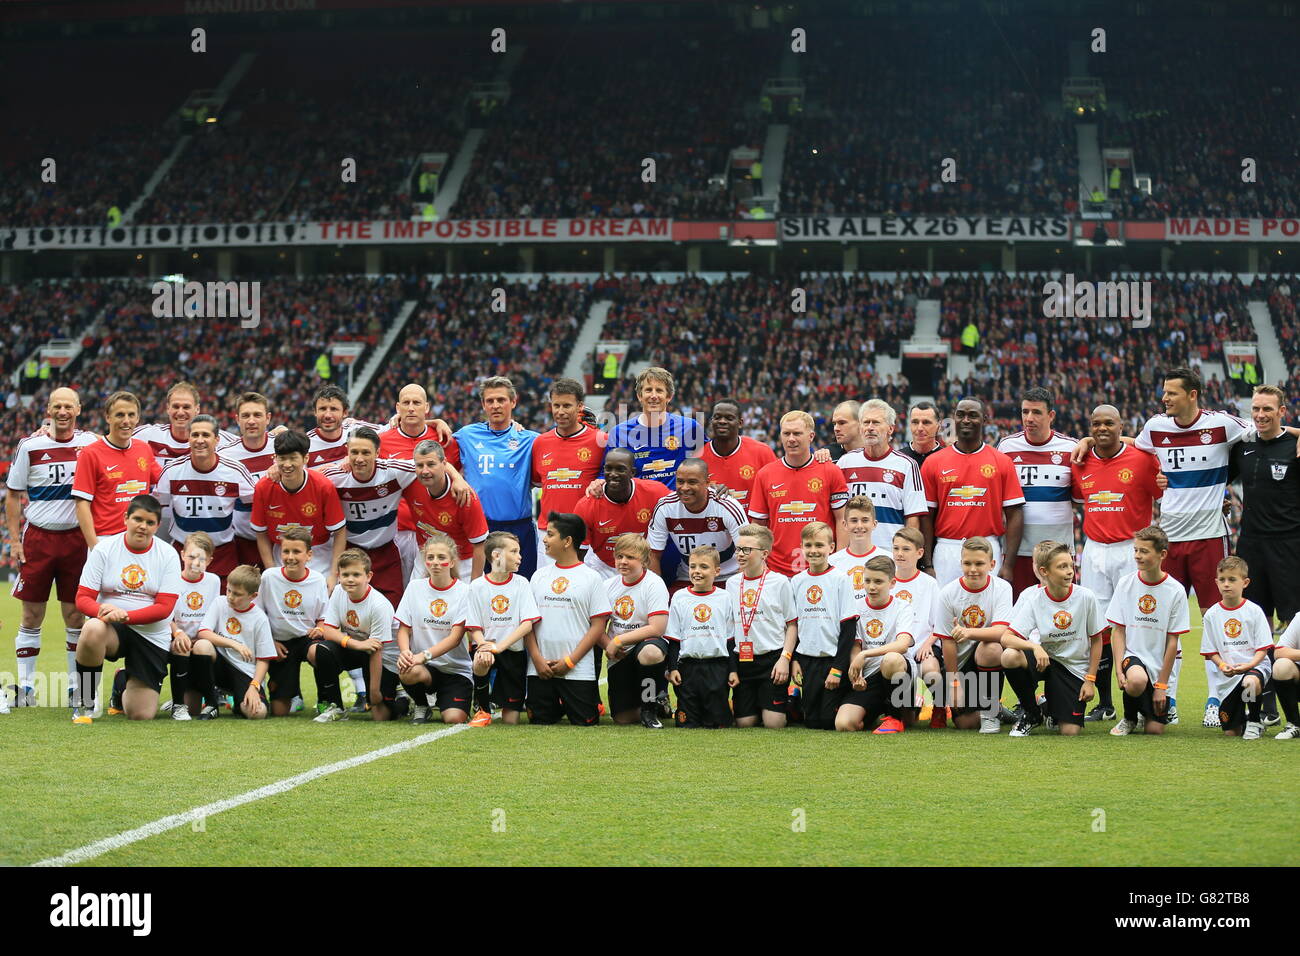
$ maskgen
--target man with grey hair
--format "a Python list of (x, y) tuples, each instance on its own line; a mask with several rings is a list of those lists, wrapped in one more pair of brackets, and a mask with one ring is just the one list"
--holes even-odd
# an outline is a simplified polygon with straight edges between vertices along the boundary
[(484, 572), (484, 543), (489, 533), (486, 517), (478, 496), (472, 493), (467, 504), (461, 505), (452, 492), (452, 484), (444, 449), (438, 441), (426, 438), (415, 446), (413, 457), (417, 480), (403, 491), (402, 502), (411, 513), (416, 559), (412, 577), (428, 577), (424, 561), (417, 556), (432, 533), (440, 531), (450, 536), (457, 545), (458, 578), (466, 584)]
[(903, 527), (920, 528), (920, 517), (928, 513), (918, 465), (914, 460), (893, 449), (891, 443), (897, 417), (895, 410), (881, 399), (872, 399), (860, 405), (857, 431), (860, 435), (861, 449), (846, 452), (836, 463), (844, 473), (850, 497), (864, 496), (870, 499), (875, 509), (876, 526), (872, 536), (872, 543), (887, 554), (892, 553), (893, 535)]
[[(513, 412), (517, 404), (517, 392), (509, 378), (494, 376), (484, 380), (479, 389), (486, 420), (463, 426), (454, 433), (460, 455), (465, 478), (480, 497), (490, 530), (511, 532), (524, 544), (535, 540), (532, 494), (532, 449), (538, 433), (524, 428), (513, 420)], [(536, 569), (537, 555), (534, 547), (521, 547), (522, 561), (519, 573), (530, 579)]]

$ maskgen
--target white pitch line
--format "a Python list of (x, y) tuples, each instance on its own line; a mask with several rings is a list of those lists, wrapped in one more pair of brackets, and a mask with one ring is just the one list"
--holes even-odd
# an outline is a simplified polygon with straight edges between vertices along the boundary
[(70, 866), (90, 860), (109, 852), (231, 809), (265, 798), (279, 795), (322, 777), (416, 748), (467, 729), (469, 724), (459, 724), (440, 729), (351, 758), (321, 766), (248, 792), (153, 821), (140, 827), (105, 838), (67, 852), (32, 864), (39, 867)]

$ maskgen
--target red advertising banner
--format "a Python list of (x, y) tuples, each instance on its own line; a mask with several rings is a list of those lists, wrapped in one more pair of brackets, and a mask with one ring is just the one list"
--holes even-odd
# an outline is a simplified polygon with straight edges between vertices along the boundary
[(1236, 218), (1177, 218), (1165, 220), (1165, 240), (1219, 242), (1300, 242), (1300, 218), (1270, 218), (1258, 219)]

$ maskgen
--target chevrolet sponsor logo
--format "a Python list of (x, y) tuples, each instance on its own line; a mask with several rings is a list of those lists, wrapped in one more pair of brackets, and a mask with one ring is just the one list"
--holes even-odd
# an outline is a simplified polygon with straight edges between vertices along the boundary
[(675, 469), (675, 465), (674, 461), (666, 459), (660, 459), (646, 462), (643, 467), (643, 472), (664, 472)]
[(564, 468), (557, 468), (548, 472), (546, 476), (549, 481), (571, 481), (579, 479), (582, 476), (580, 471)]
[(117, 494), (139, 495), (147, 493), (148, 489), (147, 482), (136, 480), (119, 483), (116, 489)]
[(1124, 497), (1124, 493), (1115, 493), (1107, 491), (1090, 494), (1088, 498), (1088, 503), (1095, 504), (1107, 505), (1120, 502)]
[(975, 498), (981, 498), (986, 494), (987, 489), (968, 485), (960, 487), (951, 488), (948, 495), (960, 498), (964, 500), (971, 500)]
[(778, 510), (779, 513), (800, 515), (809, 513), (816, 509), (816, 505), (812, 503), (800, 501), (792, 501), (781, 504)]

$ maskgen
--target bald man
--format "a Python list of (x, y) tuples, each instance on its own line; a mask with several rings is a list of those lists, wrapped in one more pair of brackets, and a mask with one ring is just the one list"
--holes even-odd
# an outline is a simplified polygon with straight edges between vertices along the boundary
[(860, 419), (862, 403), (855, 401), (845, 401), (836, 406), (832, 413), (832, 425), (835, 441), (828, 449), (831, 461), (837, 461), (847, 453), (859, 451), (863, 448), (864, 442)]
[[(16, 641), (18, 676), (17, 706), (35, 705), (35, 667), (51, 586), (55, 584), (66, 630), (68, 697), (70, 705), (76, 682), (76, 649), (84, 616), (75, 607), (77, 588), (87, 554), (86, 540), (81, 532), (71, 492), (80, 449), (97, 441), (95, 434), (76, 429), (81, 406), (77, 393), (65, 387), (53, 390), (47, 404), (48, 425), (41, 432), (19, 441), (7, 479), (6, 516), (13, 557), (21, 571), (12, 595), (22, 602), (21, 622)], [(52, 707), (58, 700), (48, 691), (45, 704)], [(25, 512), (21, 503), (24, 492), (28, 501)]]
[[(1156, 457), (1122, 440), (1122, 420), (1117, 407), (1105, 403), (1092, 410), (1090, 433), (1094, 443), (1081, 463), (1072, 464), (1072, 499), (1083, 507), (1083, 533), (1086, 543), (1080, 556), (1081, 583), (1095, 593), (1103, 609), (1108, 606), (1120, 580), (1136, 571), (1133, 540), (1138, 531), (1152, 524), (1154, 501), (1163, 495), (1157, 481), (1161, 469)], [(1097, 675), (1098, 705), (1087, 715), (1089, 720), (1113, 719), (1111, 676), (1113, 665), (1109, 625), (1103, 633), (1103, 654)]]
[[(430, 405), (425, 387), (411, 382), (399, 391), (396, 407), (396, 422), (393, 427), (380, 431), (379, 457), (414, 462), (414, 450), (419, 443), (426, 440), (436, 441), (443, 447), (447, 462), (454, 468), (460, 464), (459, 448), (448, 432), (445, 442), (435, 422), (427, 421)], [(401, 558), (403, 583), (409, 582), (414, 569), (417, 549), (415, 520), (408, 503), (404, 498), (398, 508), (398, 528), (395, 539)], [(453, 490), (461, 504), (467, 488)], [(461, 477), (455, 473), (453, 481)]]

